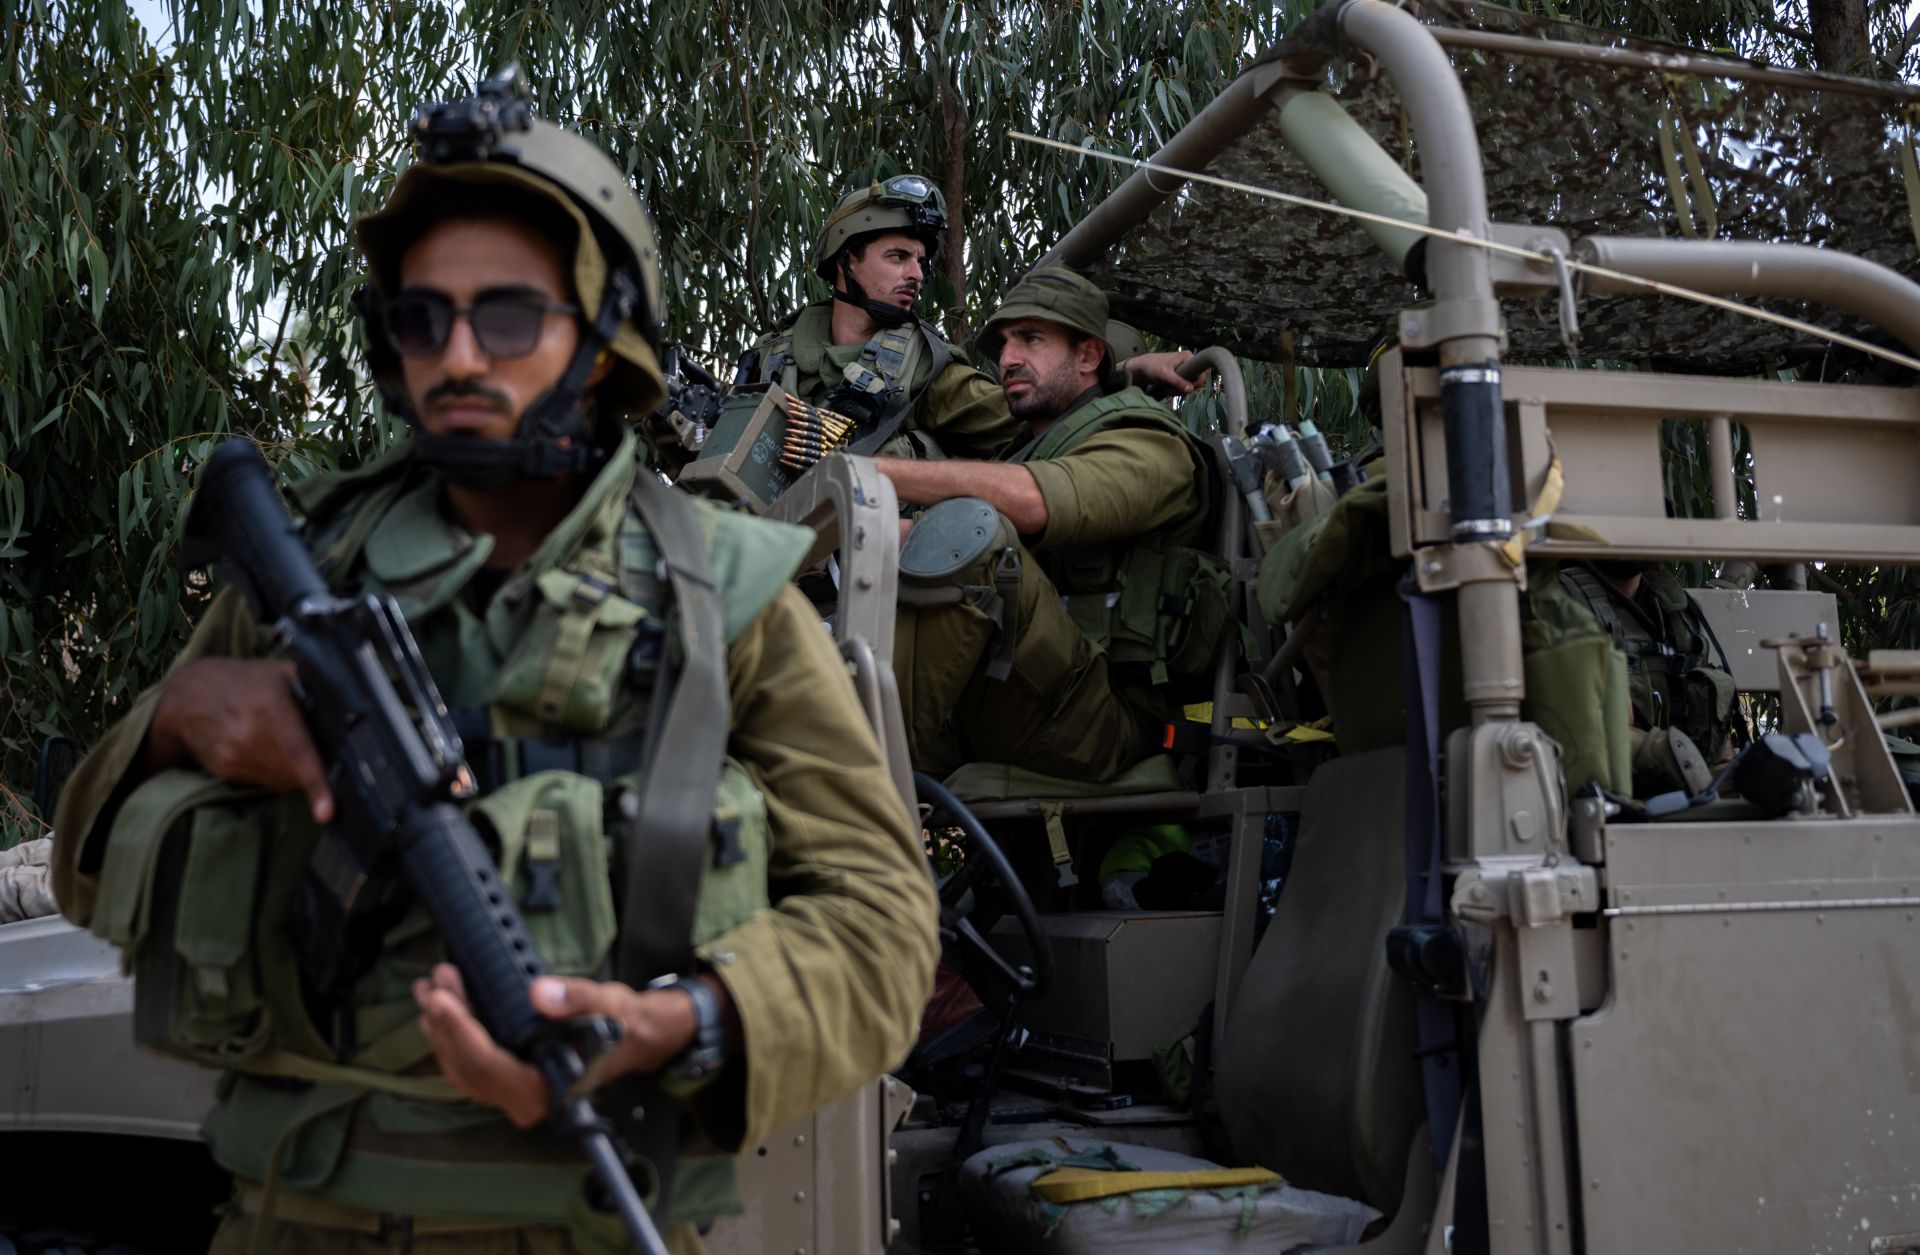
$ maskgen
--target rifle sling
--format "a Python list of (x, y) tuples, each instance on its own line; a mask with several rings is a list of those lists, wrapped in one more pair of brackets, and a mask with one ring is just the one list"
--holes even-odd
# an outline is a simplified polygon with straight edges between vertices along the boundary
[(648, 729), (638, 810), (626, 834), (624, 905), (615, 962), (615, 976), (638, 989), (662, 974), (684, 973), (692, 955), (691, 937), (700, 878), (712, 823), (714, 800), (729, 735), (730, 703), (725, 670), (725, 616), (693, 500), (643, 471), (636, 478), (631, 501), (656, 544), (673, 591), (673, 620), (682, 649), (663, 649), (653, 718)]

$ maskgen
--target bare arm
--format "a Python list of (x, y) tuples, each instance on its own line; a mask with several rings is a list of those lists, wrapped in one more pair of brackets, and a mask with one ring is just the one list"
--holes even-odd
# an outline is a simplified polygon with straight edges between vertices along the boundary
[(1032, 473), (1021, 464), (962, 460), (929, 460), (881, 458), (875, 462), (893, 484), (899, 499), (915, 505), (931, 505), (950, 498), (970, 496), (984, 499), (1005, 515), (1022, 535), (1037, 535), (1045, 530), (1049, 516), (1046, 502)]
[(1196, 390), (1206, 379), (1210, 371), (1202, 369), (1194, 380), (1188, 380), (1178, 373), (1179, 368), (1193, 356), (1181, 350), (1140, 354), (1121, 363), (1122, 369), (1127, 372), (1134, 384), (1149, 391), (1184, 397)]

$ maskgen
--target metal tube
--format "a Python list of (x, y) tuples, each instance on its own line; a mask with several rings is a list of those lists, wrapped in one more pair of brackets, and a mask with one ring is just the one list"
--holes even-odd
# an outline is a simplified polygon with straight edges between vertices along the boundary
[[(1350, 0), (1338, 10), (1342, 34), (1383, 62), (1404, 102), (1419, 147), (1431, 225), (1451, 233), (1463, 229), (1482, 239), (1490, 233), (1485, 187), (1475, 124), (1463, 88), (1446, 52), (1434, 39), (1432, 30), (1401, 9), (1380, 0)], [(1433, 237), (1428, 244), (1428, 277), (1437, 301), (1495, 301), (1488, 256), (1484, 250)], [(1439, 345), (1441, 367), (1494, 360), (1498, 351), (1497, 332), (1456, 337)]]
[[(1424, 224), (1428, 215), (1428, 196), (1404, 169), (1327, 92), (1315, 91), (1297, 94), (1280, 107), (1278, 121), (1285, 141), (1340, 204)], [(1396, 267), (1404, 267), (1406, 254), (1421, 237), (1418, 233), (1365, 220), (1361, 227)]]
[(1228, 423), (1226, 432), (1237, 439), (1246, 440), (1249, 434), (1249, 417), (1244, 376), (1237, 359), (1225, 349), (1218, 346), (1211, 346), (1194, 354), (1178, 367), (1178, 374), (1191, 380), (1204, 369), (1212, 369), (1219, 375), (1223, 386), (1223, 397)]
[[(1670, 283), (1721, 296), (1786, 297), (1827, 305), (1865, 319), (1900, 339), (1911, 348), (1920, 350), (1920, 286), (1889, 268), (1847, 253), (1813, 246), (1745, 241), (1672, 240), (1637, 237), (1587, 237), (1579, 241), (1574, 251), (1581, 260), (1638, 277)], [(1590, 274), (1583, 276), (1585, 289), (1599, 293), (1645, 294), (1645, 289), (1628, 281)]]
[(1735, 59), (1582, 44), (1473, 29), (1435, 26), (1429, 28), (1437, 41), (1445, 46), (1483, 49), (1516, 56), (1527, 56), (1651, 70), (1660, 73), (1743, 80), (1806, 90), (1822, 90), (1869, 97), (1920, 100), (1920, 89), (1904, 83), (1885, 81), (1869, 82), (1841, 76), (1759, 66)]
[[(1284, 68), (1268, 62), (1244, 72), (1153, 155), (1151, 162), (1188, 170), (1204, 170), (1212, 160), (1266, 114), (1312, 86), (1286, 77)], [(1138, 169), (1073, 227), (1038, 263), (1085, 269), (1097, 261), (1156, 208), (1185, 186), (1186, 180), (1160, 172)]]
[(1735, 483), (1731, 421), (1729, 416), (1721, 415), (1708, 420), (1708, 454), (1715, 518), (1736, 519), (1738, 501)]
[[(1437, 302), (1430, 314), (1463, 329), (1437, 345), (1443, 380), (1453, 375), (1453, 386), (1442, 384), (1452, 528), (1456, 540), (1487, 540), (1511, 529), (1511, 489), (1506, 468), (1506, 427), (1498, 377), (1499, 312), (1485, 251), (1433, 237), (1427, 244), (1427, 274)], [(1431, 28), (1384, 0), (1348, 0), (1338, 11), (1342, 35), (1378, 58), (1392, 78), (1415, 130), (1429, 204), (1429, 225), (1484, 238), (1490, 235), (1484, 178), (1476, 129), (1461, 81)], [(1505, 576), (1464, 582), (1456, 595), (1462, 647), (1463, 693), (1475, 724), (1517, 719), (1523, 694), (1517, 584)]]

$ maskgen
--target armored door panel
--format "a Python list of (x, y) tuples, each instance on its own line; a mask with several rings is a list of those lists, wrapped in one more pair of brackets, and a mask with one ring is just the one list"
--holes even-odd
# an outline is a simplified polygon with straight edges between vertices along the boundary
[(889, 1135), (912, 1105), (913, 1092), (892, 1077), (881, 1077), (768, 1137), (762, 1144), (744, 1148), (738, 1160), (743, 1214), (722, 1220), (703, 1241), (709, 1255), (751, 1255), (777, 1252), (804, 1255), (881, 1255), (899, 1226), (892, 1218)]
[(1613, 827), (1607, 831), (1609, 998), (1597, 1012), (1570, 1025), (1569, 1042), (1581, 1209), (1589, 1255), (1625, 1255), (1647, 1251), (1876, 1252), (1920, 1245), (1920, 1074), (1920, 824), (1897, 818), (1799, 822)]

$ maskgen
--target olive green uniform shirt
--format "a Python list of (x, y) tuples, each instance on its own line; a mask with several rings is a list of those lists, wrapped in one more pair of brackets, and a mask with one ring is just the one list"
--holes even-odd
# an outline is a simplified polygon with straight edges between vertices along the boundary
[[(770, 906), (701, 949), (701, 956), (728, 989), (743, 1026), (745, 1051), (695, 1103), (706, 1134), (725, 1151), (749, 1144), (897, 1064), (914, 1040), (937, 954), (936, 904), (914, 820), (898, 795), (831, 639), (804, 598), (788, 585), (748, 624), (729, 624), (730, 755), (743, 764), (766, 798), (771, 828)], [(438, 510), (438, 482), (424, 477), (388, 509), (362, 551), (366, 584), (395, 594), (450, 705), (475, 701), (530, 618), (534, 581), (587, 547), (605, 544), (624, 513), (634, 474), (644, 472), (629, 440), (526, 566), (512, 574), (478, 611), (462, 593), (491, 550), (491, 537), (467, 533)], [(65, 914), (81, 920), (91, 914), (101, 851), (118, 799), (140, 780), (139, 756), (163, 686), (148, 689), (83, 762), (63, 794), (57, 822), (56, 888)], [(259, 657), (264, 644), (243, 601), (230, 590), (218, 597), (172, 669), (201, 657)], [(496, 733), (531, 736), (538, 727), (504, 727), (496, 709)]]
[(1105, 429), (1089, 437), (1062, 456), (1027, 461), (1024, 465), (1034, 477), (1047, 508), (1048, 520), (1043, 531), (1028, 541), (1036, 552), (1122, 540), (1155, 532), (1194, 512), (1197, 501), (1192, 459), (1177, 435), (1140, 426)]
[[(955, 458), (994, 459), (1005, 453), (1019, 433), (1020, 423), (1010, 413), (999, 385), (987, 375), (956, 357), (936, 377), (926, 381), (924, 372), (931, 368), (924, 355), (910, 387), (921, 389), (905, 429), (933, 435), (939, 452)], [(863, 344), (834, 345), (831, 338), (831, 301), (805, 307), (790, 328), (793, 362), (797, 375), (795, 391), (810, 403), (819, 404), (827, 391), (844, 380), (843, 369), (860, 356)], [(888, 449), (902, 456), (925, 455), (925, 448)]]
[[(897, 623), (894, 662), (914, 763), (942, 776), (968, 761), (1014, 762), (1044, 774), (1089, 781), (1110, 780), (1156, 749), (1170, 702), (1141, 676), (1114, 669), (1107, 654), (1076, 622), (1062, 600), (1062, 593), (1098, 593), (1102, 600), (1114, 586), (1117, 558), (1133, 539), (1171, 529), (1180, 543), (1202, 523), (1194, 458), (1179, 434), (1165, 426), (1127, 425), (1125, 412), (1115, 414), (1113, 424), (1088, 433), (1058, 456), (1030, 457), (1039, 441), (1015, 454), (1033, 475), (1049, 513), (1044, 529), (1021, 541), (1016, 637), (1006, 680), (990, 680), (983, 669), (996, 627), (988, 615), (969, 605), (903, 606)], [(991, 587), (995, 580), (996, 551), (956, 578), (961, 584)], [(1174, 420), (1142, 393), (1137, 403), (1168, 425)]]

